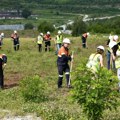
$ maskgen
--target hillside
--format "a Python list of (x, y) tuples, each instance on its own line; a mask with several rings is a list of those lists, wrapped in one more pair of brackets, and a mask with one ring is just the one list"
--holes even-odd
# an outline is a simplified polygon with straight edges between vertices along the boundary
[(0, 9), (1, 10), (5, 10), (18, 9), (16, 10), (21, 9), (26, 8), (26, 7), (30, 9), (34, 12), (36, 13), (36, 11), (47, 9), (61, 11), (71, 12), (78, 13), (78, 12), (83, 13), (96, 13), (101, 11), (102, 13), (104, 12), (108, 13), (106, 12), (112, 12), (112, 10), (115, 14), (116, 11), (119, 11), (120, 1), (118, 0), (73, 0), (75, 1), (71, 0), (16, 0), (18, 1), (14, 0), (10, 0), (12, 1), (6, 0), (1, 0)]

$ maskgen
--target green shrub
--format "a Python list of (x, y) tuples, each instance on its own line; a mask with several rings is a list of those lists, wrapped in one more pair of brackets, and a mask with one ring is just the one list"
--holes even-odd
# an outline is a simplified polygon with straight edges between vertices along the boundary
[(26, 23), (24, 27), (25, 27), (25, 30), (29, 29), (33, 29), (34, 27), (32, 23)]
[(45, 32), (46, 33), (48, 31), (53, 32), (55, 29), (51, 23), (49, 22), (43, 21), (39, 24), (38, 29), (38, 31)]
[(21, 94), (26, 102), (28, 101), (33, 102), (37, 102), (38, 103), (44, 101), (46, 99), (44, 89), (45, 91), (45, 85), (44, 85), (42, 80), (41, 80), (39, 76), (36, 75), (32, 77), (27, 77), (20, 82), (20, 90)]
[(113, 108), (116, 109), (118, 105), (117, 96), (118, 98), (118, 93), (115, 89), (117, 86), (118, 80), (116, 76), (114, 76), (112, 72), (104, 68), (99, 71), (97, 75), (94, 74), (85, 67), (85, 65), (81, 65), (76, 69), (75, 74), (75, 79), (73, 80), (74, 82), (73, 84), (74, 88), (72, 91), (72, 96), (73, 100), (78, 102), (82, 107), (83, 108), (83, 112), (87, 115), (88, 119), (89, 120), (101, 120), (103, 116), (103, 111), (107, 109), (108, 109), (112, 110)]

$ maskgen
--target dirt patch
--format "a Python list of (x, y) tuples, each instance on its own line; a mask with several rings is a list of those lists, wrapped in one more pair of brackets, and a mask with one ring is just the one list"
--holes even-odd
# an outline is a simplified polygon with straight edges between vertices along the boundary
[(4, 88), (7, 89), (14, 87), (19, 85), (19, 81), (24, 77), (17, 73), (13, 73), (8, 76), (4, 78)]

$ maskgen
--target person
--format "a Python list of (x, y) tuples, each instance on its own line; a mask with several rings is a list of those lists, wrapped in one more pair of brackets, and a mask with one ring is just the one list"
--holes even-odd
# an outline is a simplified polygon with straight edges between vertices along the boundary
[(58, 36), (57, 34), (55, 42), (56, 44), (56, 54), (58, 54), (58, 52), (62, 45), (63, 37), (61, 31), (58, 31)]
[(12, 41), (13, 39), (14, 50), (17, 51), (19, 50), (19, 45), (20, 47), (19, 43), (20, 45), (19, 40), (19, 36), (16, 30), (15, 30), (13, 34), (11, 35)]
[(4, 36), (4, 33), (1, 33), (0, 36), (0, 50), (2, 48)]
[(4, 33), (2, 31), (1, 35), (2, 45), (3, 45)]
[(88, 48), (87, 43), (87, 41), (86, 40), (89, 35), (89, 32), (82, 34), (82, 47), (84, 48)]
[(120, 91), (120, 42), (118, 43), (115, 45), (114, 45), (112, 49), (113, 49), (113, 50), (112, 54), (114, 55), (112, 55), (115, 62), (115, 64), (117, 71), (117, 75), (119, 82), (118, 81), (119, 93)]
[(0, 54), (0, 88), (3, 89), (4, 87), (4, 77), (3, 72), (5, 65), (6, 67), (7, 60), (7, 56), (4, 54)]
[(73, 56), (70, 56), (69, 51), (70, 40), (67, 38), (66, 37), (63, 41), (63, 45), (58, 52), (58, 55), (57, 64), (59, 76), (58, 79), (58, 88), (61, 88), (62, 87), (63, 73), (65, 72), (67, 84), (68, 89), (69, 88), (72, 86), (69, 85), (70, 75), (70, 68), (68, 64), (68, 61), (71, 61), (73, 58)]
[[(107, 42), (107, 54), (106, 52), (107, 58), (107, 69), (110, 70), (111, 68), (111, 63), (112, 65), (112, 69), (115, 70), (116, 69), (115, 66), (115, 61), (113, 59), (114, 55), (113, 57), (113, 54), (111, 54), (114, 50), (114, 46), (117, 45), (118, 37), (117, 35), (111, 36), (110, 34), (109, 39)], [(114, 53), (115, 53), (115, 52), (114, 51)]]
[(44, 35), (45, 47), (45, 51), (50, 51), (51, 42), (50, 39), (51, 41), (51, 36), (49, 30), (45, 36)]
[(93, 73), (97, 73), (98, 72), (100, 68), (104, 66), (103, 63), (103, 54), (105, 50), (103, 46), (101, 45), (97, 47), (97, 49), (96, 53), (91, 54), (88, 61), (86, 65), (86, 67), (90, 69)]
[(41, 52), (42, 50), (43, 37), (43, 33), (40, 33), (38, 36), (37, 41), (38, 47), (38, 51)]

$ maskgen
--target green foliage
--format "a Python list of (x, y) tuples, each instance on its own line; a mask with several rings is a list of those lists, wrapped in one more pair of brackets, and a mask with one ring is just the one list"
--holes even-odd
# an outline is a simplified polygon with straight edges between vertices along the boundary
[(82, 107), (83, 108), (83, 112), (87, 115), (88, 119), (89, 120), (101, 120), (103, 116), (103, 111), (107, 109), (111, 109), (109, 110), (115, 109), (118, 105), (117, 96), (118, 98), (118, 93), (115, 89), (117, 86), (118, 81), (117, 77), (114, 76), (112, 72), (105, 69), (104, 68), (99, 71), (96, 75), (94, 74), (85, 67), (85, 65), (81, 65), (76, 69), (75, 73), (75, 77), (73, 85), (74, 85), (74, 89), (72, 91), (72, 96), (74, 100), (78, 102)]
[(25, 8), (26, 9), (23, 9), (22, 13), (22, 17), (26, 18), (26, 19), (31, 15), (31, 11), (29, 9)]
[(44, 21), (40, 23), (38, 27), (38, 31), (45, 32), (46, 33), (48, 31), (53, 32), (55, 29), (51, 23)]
[(81, 17), (77, 17), (74, 22), (72, 28), (72, 36), (78, 36), (83, 33), (86, 32), (87, 27), (85, 23), (83, 22)]
[(26, 23), (24, 27), (25, 27), (25, 30), (29, 29), (33, 29), (34, 27), (32, 23)]
[(42, 80), (41, 80), (39, 76), (36, 75), (32, 77), (26, 77), (25, 79), (21, 80), (20, 85), (21, 94), (26, 102), (28, 101), (33, 102), (37, 102), (38, 103), (44, 101), (46, 99), (44, 89), (45, 91), (45, 85), (44, 85)]

